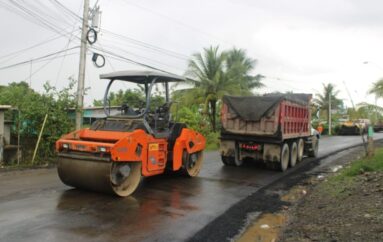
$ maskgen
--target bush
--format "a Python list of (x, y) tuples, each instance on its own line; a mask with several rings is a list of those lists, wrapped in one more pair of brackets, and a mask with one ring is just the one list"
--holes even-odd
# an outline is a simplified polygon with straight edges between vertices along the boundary
[(217, 150), (219, 148), (220, 144), (220, 138), (219, 140), (220, 135), (219, 132), (211, 132), (205, 136), (206, 140), (206, 149), (209, 150)]
[[(23, 82), (17, 83), (12, 83), (7, 86), (0, 89), (0, 103), (10, 105), (18, 109), (20, 114), (15, 117), (15, 125), (12, 136), (17, 136), (17, 132), (20, 131), (20, 137), (22, 152), (23, 162), (30, 163), (37, 138), (42, 126), (46, 114), (48, 116), (37, 155), (37, 161), (46, 163), (55, 156), (54, 145), (57, 139), (74, 128), (74, 123), (68, 116), (68, 109), (75, 106), (75, 94), (74, 87), (75, 81), (72, 79), (68, 87), (60, 91), (46, 83), (44, 86), (45, 91), (42, 95), (30, 88), (27, 83)], [(17, 124), (21, 124), (19, 128)]]
[(201, 133), (206, 139), (206, 145), (207, 149), (212, 150), (216, 150), (219, 146), (219, 132), (214, 132), (210, 131), (209, 124), (206, 117), (202, 114), (202, 110), (197, 106), (188, 107), (184, 106), (177, 111), (177, 107), (172, 110), (172, 114), (175, 118), (177, 122), (185, 123), (188, 127), (196, 131)]

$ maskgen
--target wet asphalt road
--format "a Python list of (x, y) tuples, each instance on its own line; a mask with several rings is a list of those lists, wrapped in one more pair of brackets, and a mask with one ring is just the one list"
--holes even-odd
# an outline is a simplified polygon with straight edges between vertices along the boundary
[[(119, 198), (101, 194), (82, 191), (65, 186), (60, 182), (55, 169), (46, 169), (0, 173), (0, 241), (182, 241), (189, 238), (230, 207), (251, 194), (261, 187), (271, 183), (285, 174), (260, 168), (253, 165), (247, 165), (239, 168), (225, 167), (221, 164), (218, 152), (206, 152), (204, 159), (205, 163), (199, 177), (192, 179), (174, 175), (163, 175), (145, 179), (139, 190), (133, 196), (126, 198)], [(346, 147), (361, 143), (361, 138), (356, 136), (321, 138), (319, 156), (323, 156)], [(375, 138), (383, 138), (383, 134), (375, 134)], [(308, 158), (303, 162), (309, 162)]]

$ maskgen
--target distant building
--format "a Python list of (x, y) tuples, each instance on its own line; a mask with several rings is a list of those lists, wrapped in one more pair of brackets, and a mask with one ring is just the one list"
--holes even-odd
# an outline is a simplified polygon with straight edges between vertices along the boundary
[[(101, 106), (96, 106), (98, 107), (84, 107), (83, 110), (83, 124), (85, 125), (89, 125), (91, 124), (95, 121), (106, 117), (104, 110), (105, 109)], [(112, 106), (108, 108), (110, 110), (110, 114), (111, 116), (116, 115), (121, 113), (121, 106)], [(74, 108), (71, 108), (69, 112), (69, 117), (75, 119), (75, 113), (76, 113)]]

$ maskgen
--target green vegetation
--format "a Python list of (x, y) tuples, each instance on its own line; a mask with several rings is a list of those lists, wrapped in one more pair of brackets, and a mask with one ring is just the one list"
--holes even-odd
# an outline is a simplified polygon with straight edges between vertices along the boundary
[(375, 95), (376, 98), (383, 98), (383, 78), (379, 80), (374, 83), (373, 84), (369, 91), (369, 94), (371, 94)]
[(383, 148), (382, 148), (375, 150), (375, 154), (374, 157), (370, 158), (366, 158), (353, 162), (350, 167), (347, 168), (341, 172), (340, 176), (345, 176), (352, 177), (361, 174), (365, 172), (379, 171), (379, 172), (383, 171)]
[(261, 80), (263, 76), (259, 75), (254, 76), (249, 73), (254, 69), (256, 61), (248, 57), (245, 51), (240, 49), (234, 49), (227, 51), (220, 52), (218, 47), (213, 47), (205, 48), (202, 53), (195, 53), (189, 63), (186, 75), (191, 78), (187, 81), (191, 87), (180, 91), (177, 96), (181, 96), (180, 101), (185, 105), (197, 105), (203, 107), (203, 112), (207, 117), (210, 125), (210, 129), (213, 133), (217, 131), (217, 106), (222, 96), (227, 94), (236, 95), (251, 95), (252, 88), (258, 88), (263, 86)]
[(340, 173), (334, 176), (328, 178), (328, 181), (320, 184), (320, 186), (328, 192), (331, 196), (338, 197), (347, 196), (347, 191), (354, 186), (355, 182), (355, 177), (366, 172), (383, 172), (383, 148), (375, 149), (375, 155), (371, 158), (365, 158), (358, 160), (354, 161), (347, 167), (340, 171)]
[[(116, 92), (110, 92), (109, 97), (109, 105), (114, 106), (120, 106), (125, 103), (129, 104), (131, 106), (140, 106), (145, 99), (144, 91), (136, 88), (137, 89), (119, 90)], [(103, 106), (103, 99), (98, 99), (93, 101), (93, 105), (96, 106)]]
[[(327, 84), (323, 84), (322, 83), (323, 87), (322, 93), (318, 93), (316, 94), (316, 98), (313, 99), (313, 103), (318, 106), (320, 107), (320, 116), (325, 116), (327, 121), (328, 124), (330, 122), (329, 118), (330, 96), (331, 98), (331, 109), (334, 110), (341, 111), (343, 107), (343, 101), (337, 97), (339, 93), (339, 90), (336, 90), (336, 88), (334, 84), (330, 83)], [(333, 118), (336, 118), (335, 115)]]
[(40, 94), (29, 87), (27, 83), (23, 82), (17, 83), (11, 83), (7, 86), (0, 87), (0, 103), (4, 105), (10, 105), (19, 110), (19, 115), (14, 111), (7, 114), (7, 119), (13, 119), (15, 123), (12, 134), (13, 137), (17, 137), (17, 133), (20, 132), (20, 139), (23, 152), (22, 156), (25, 163), (31, 162), (31, 154), (36, 143), (37, 136), (40, 131), (45, 115), (49, 114), (37, 155), (37, 162), (47, 161), (54, 156), (54, 145), (56, 141), (60, 136), (74, 129), (74, 125), (68, 116), (68, 108), (75, 107), (75, 94), (74, 87), (75, 81), (71, 80), (69, 86), (63, 90), (59, 91), (48, 83), (44, 84), (44, 93)]
[[(121, 89), (116, 92), (110, 92), (108, 99), (110, 106), (123, 106), (121, 105), (126, 104), (131, 107), (140, 108), (144, 108), (146, 103), (144, 89), (139, 85), (137, 85), (138, 88), (133, 89), (121, 90)], [(155, 90), (154, 95), (151, 96), (151, 103), (150, 107), (153, 109), (164, 104), (166, 99), (160, 94), (158, 90)], [(103, 99), (93, 100), (93, 106), (103, 106)]]

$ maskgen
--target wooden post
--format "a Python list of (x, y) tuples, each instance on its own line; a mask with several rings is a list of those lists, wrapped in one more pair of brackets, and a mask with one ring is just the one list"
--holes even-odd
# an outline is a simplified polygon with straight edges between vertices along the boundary
[(43, 122), (42, 127), (39, 134), (37, 142), (35, 148), (32, 159), (32, 164), (33, 166), (34, 162), (37, 152), (38, 148), (41, 138), (45, 125), (47, 120), (48, 114), (46, 114)]
[(368, 132), (367, 149), (367, 157), (373, 157), (374, 155), (374, 146), (373, 133), (373, 129), (370, 125), (368, 128)]

